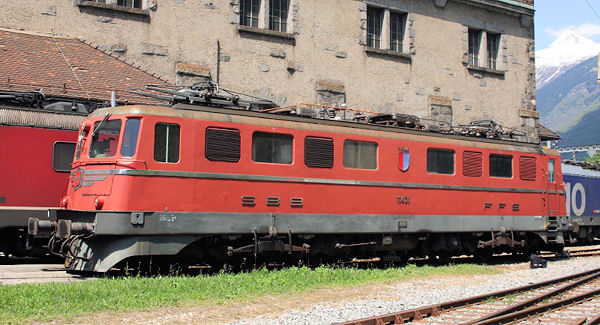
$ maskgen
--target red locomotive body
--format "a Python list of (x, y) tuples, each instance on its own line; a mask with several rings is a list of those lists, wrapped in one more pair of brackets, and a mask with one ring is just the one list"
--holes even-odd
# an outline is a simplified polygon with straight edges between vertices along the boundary
[(180, 262), (217, 265), (244, 257), (309, 256), (326, 262), (338, 259), (375, 257), (391, 261), (426, 255), (442, 258), (463, 253), (485, 255), (495, 251), (529, 252), (545, 246), (559, 249), (564, 242), (562, 232), (568, 229), (559, 155), (541, 149), (534, 144), (446, 135), (392, 127), (328, 120), (321, 120), (210, 107), (180, 105), (173, 108), (145, 106), (129, 106), (97, 110), (83, 124), (64, 207), (56, 212), (58, 221), (54, 241), (71, 270), (104, 272), (119, 263), (142, 257), (175, 256)]
[(27, 221), (29, 217), (36, 217), (44, 220), (48, 220), (48, 209), (58, 207), (60, 199), (66, 192), (73, 153), (75, 149), (78, 125), (86, 118), (82, 115), (47, 112), (36, 110), (0, 108), (0, 157), (0, 205), (0, 251), (7, 255), (26, 255), (26, 237)]

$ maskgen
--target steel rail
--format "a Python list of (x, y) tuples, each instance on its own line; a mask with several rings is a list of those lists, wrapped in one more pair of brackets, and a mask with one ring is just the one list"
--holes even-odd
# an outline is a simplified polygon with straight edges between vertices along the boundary
[(333, 325), (373, 325), (396, 324), (401, 324), (409, 321), (420, 320), (426, 317), (434, 316), (438, 316), (443, 312), (449, 311), (470, 305), (476, 304), (491, 298), (497, 298), (502, 297), (516, 293), (536, 289), (545, 286), (571, 280), (575, 278), (587, 276), (600, 272), (600, 268), (594, 269), (562, 277), (541, 282), (514, 288), (462, 299), (439, 304), (426, 306), (398, 312), (375, 316), (349, 321), (333, 323)]
[(550, 303), (507, 314), (477, 322), (470, 322), (466, 324), (486, 325), (499, 324), (505, 324), (505, 323), (519, 320), (540, 314), (544, 312), (575, 304), (579, 302), (595, 296), (600, 295), (600, 288), (598, 288), (578, 295), (560, 300)]
[(584, 325), (595, 325), (600, 324), (600, 314), (598, 314), (594, 316), (590, 319), (587, 319)]
[[(524, 309), (551, 297), (552, 297), (586, 283), (600, 276), (600, 271), (586, 276), (578, 280), (558, 288), (510, 306), (501, 310), (491, 313), (479, 318), (462, 324), (462, 325), (485, 324), (496, 324), (499, 322), (487, 322), (488, 320), (497, 319), (501, 319), (510, 315), (520, 315), (521, 311), (524, 312), (531, 310), (536, 310), (546, 305)], [(600, 293), (600, 289), (599, 288), (596, 292)], [(564, 299), (566, 302), (568, 299)], [(553, 303), (548, 305), (555, 304)]]

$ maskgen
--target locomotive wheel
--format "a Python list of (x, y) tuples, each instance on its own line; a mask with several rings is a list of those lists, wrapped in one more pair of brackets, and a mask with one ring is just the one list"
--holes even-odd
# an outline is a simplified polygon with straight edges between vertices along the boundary
[(440, 252), (436, 252), (437, 255), (433, 256), (433, 260), (435, 264), (440, 265), (449, 265), (452, 259), (452, 254), (448, 253), (450, 252), (441, 251)]
[(475, 258), (484, 264), (489, 263), (493, 256), (493, 251), (490, 249), (485, 248), (483, 249), (477, 249), (474, 253)]

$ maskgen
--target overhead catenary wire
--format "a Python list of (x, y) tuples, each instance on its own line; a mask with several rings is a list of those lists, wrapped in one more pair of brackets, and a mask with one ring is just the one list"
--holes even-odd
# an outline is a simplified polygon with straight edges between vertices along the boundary
[(83, 85), (76, 73), (74, 68), (69, 62), (61, 47), (58, 42), (54, 36), (52, 36), (54, 41), (62, 56), (68, 66), (75, 77), (80, 87), (85, 93), (87, 97), (88, 100), (90, 100), (90, 96), (88, 92)]
[(600, 20), (600, 15), (594, 8), (589, 1), (590, 0), (585, 0), (585, 1), (594, 13), (599, 20)]

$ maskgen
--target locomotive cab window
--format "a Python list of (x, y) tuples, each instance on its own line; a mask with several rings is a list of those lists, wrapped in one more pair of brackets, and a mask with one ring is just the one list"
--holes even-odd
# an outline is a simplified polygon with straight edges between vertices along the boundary
[(138, 136), (139, 131), (140, 127), (140, 119), (136, 118), (137, 119), (128, 119), (125, 125), (125, 127), (122, 144), (121, 151), (121, 157), (131, 157), (135, 154)]
[(180, 132), (180, 126), (176, 124), (166, 123), (156, 123), (155, 128), (154, 157), (155, 161), (162, 162), (175, 163), (179, 161)]
[(513, 157), (509, 155), (490, 154), (489, 159), (489, 172), (492, 177), (512, 178), (513, 174), (512, 169), (512, 163)]
[(378, 147), (377, 143), (371, 142), (348, 140), (344, 141), (344, 167), (348, 168), (367, 169), (377, 169), (377, 151)]
[(446, 174), (454, 174), (455, 162), (455, 151), (453, 150), (446, 149), (428, 148), (427, 155), (427, 173)]
[(90, 145), (89, 158), (103, 158), (116, 156), (117, 151), (117, 147), (119, 140), (121, 128), (121, 120), (108, 120), (104, 119), (95, 123), (92, 132), (92, 141)]
[(283, 134), (263, 132), (256, 132), (253, 134), (252, 149), (252, 157), (253, 161), (258, 162), (285, 164), (291, 164), (293, 159), (293, 136), (288, 134)]
[(53, 150), (53, 161), (52, 165), (54, 170), (58, 172), (70, 172), (71, 168), (71, 164), (74, 156), (76, 143), (72, 142), (55, 142)]
[(208, 160), (213, 161), (238, 162), (240, 158), (240, 153), (241, 139), (239, 130), (216, 128), (210, 127), (206, 129), (205, 140), (205, 155)]
[(332, 168), (333, 166), (334, 150), (333, 139), (329, 138), (311, 137), (305, 137), (305, 162), (306, 166), (314, 168)]

